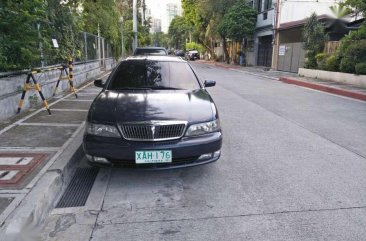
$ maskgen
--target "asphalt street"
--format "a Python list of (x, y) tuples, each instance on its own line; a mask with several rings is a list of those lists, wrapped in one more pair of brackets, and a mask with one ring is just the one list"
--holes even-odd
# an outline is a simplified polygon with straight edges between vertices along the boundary
[(214, 240), (350, 240), (366, 240), (366, 103), (243, 73), (202, 64), (192, 64), (201, 78), (215, 80), (218, 84), (209, 90), (218, 107), (224, 135), (222, 155), (217, 163), (179, 170), (151, 172), (132, 170), (114, 169), (102, 170), (108, 178), (97, 179), (96, 183), (100, 188), (93, 197), (100, 200), (101, 210), (92, 208), (59, 210), (52, 213), (43, 232), (45, 240)]

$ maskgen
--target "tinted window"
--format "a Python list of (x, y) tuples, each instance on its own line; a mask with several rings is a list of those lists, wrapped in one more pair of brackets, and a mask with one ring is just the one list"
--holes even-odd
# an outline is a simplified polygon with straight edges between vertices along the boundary
[(164, 89), (196, 89), (200, 88), (196, 77), (187, 63), (173, 62), (144, 61), (143, 61), (126, 61), (119, 66), (114, 75), (108, 88), (116, 90), (118, 89), (135, 88)]
[(167, 55), (166, 51), (163, 49), (136, 49), (134, 55)]

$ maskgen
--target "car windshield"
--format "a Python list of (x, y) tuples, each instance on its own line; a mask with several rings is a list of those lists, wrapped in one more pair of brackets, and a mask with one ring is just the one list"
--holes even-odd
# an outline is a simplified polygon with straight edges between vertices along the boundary
[(135, 89), (199, 89), (200, 86), (196, 77), (189, 65), (184, 62), (170, 62), (148, 61), (127, 61), (120, 64), (112, 79), (108, 89), (112, 90)]
[(133, 54), (136, 55), (167, 55), (166, 51), (163, 49), (151, 49), (145, 48), (147, 49), (136, 49), (135, 53)]

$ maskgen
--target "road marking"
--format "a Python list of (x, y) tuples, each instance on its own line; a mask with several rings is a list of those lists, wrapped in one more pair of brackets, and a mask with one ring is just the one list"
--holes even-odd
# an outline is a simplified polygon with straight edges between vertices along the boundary
[(71, 136), (58, 150), (45, 165), (33, 179), (26, 187), (27, 188), (33, 188), (33, 187), (40, 178), (40, 177), (44, 175), (44, 174), (51, 166), (63, 152), (66, 148), (73, 140), (78, 133), (83, 129), (85, 125), (85, 121), (81, 123), (81, 124), (74, 132)]
[(0, 157), (0, 165), (27, 165), (33, 158), (34, 157)]
[(20, 153), (24, 152), (33, 153), (37, 153), (42, 152), (40, 153), (49, 152), (56, 152), (60, 149), (56, 147), (16, 147), (12, 146), (14, 147), (0, 147), (0, 154), (3, 152), (9, 152), (9, 151), (14, 153), (15, 152), (20, 152)]
[[(30, 114), (17, 121), (6, 127), (1, 130), (0, 131), (0, 135), (12, 128), (23, 122), (28, 119), (39, 113), (43, 110), (47, 110), (43, 107), (32, 113)], [(49, 107), (50, 107), (59, 102), (69, 97), (74, 95), (74, 93), (70, 93), (50, 104), (49, 103)], [(78, 89), (76, 92), (86, 89), (88, 87), (93, 84), (93, 82), (89, 82), (91, 83), (88, 83), (84, 86)], [(110, 70), (109, 72), (101, 76), (100, 79), (102, 79), (110, 74)]]
[(80, 124), (76, 124), (62, 123), (20, 123), (19, 126), (42, 126), (59, 127), (79, 127)]
[(52, 109), (52, 111), (65, 111), (65, 112), (69, 111), (72, 112), (70, 111), (79, 112), (88, 112), (88, 110), (84, 109)]
[[(28, 119), (34, 116), (44, 110), (47, 110), (44, 107), (39, 109), (33, 113), (32, 113), (21, 119), (6, 127), (0, 131), (0, 135), (12, 128), (18, 125)], [(50, 107), (54, 105), (59, 102), (60, 102), (64, 99), (70, 96), (74, 95), (74, 93), (70, 93), (62, 98), (48, 105), (50, 106)], [(91, 82), (80, 88), (79, 90), (81, 90), (88, 87), (93, 83)]]
[(14, 178), (19, 172), (20, 171), (12, 170), (0, 170), (0, 181), (8, 181)]
[(67, 102), (91, 102), (94, 100), (83, 100), (79, 99), (81, 100), (77, 99), (65, 99), (62, 101)]

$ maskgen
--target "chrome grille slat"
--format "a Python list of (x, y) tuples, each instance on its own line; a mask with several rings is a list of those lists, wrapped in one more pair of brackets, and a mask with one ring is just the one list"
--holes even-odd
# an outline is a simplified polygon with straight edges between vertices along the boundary
[(121, 132), (123, 136), (126, 140), (141, 141), (153, 141), (172, 140), (181, 138), (184, 134), (185, 129), (188, 122), (182, 121), (152, 121), (150, 122), (123, 123), (119, 125)]

